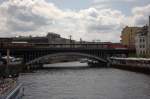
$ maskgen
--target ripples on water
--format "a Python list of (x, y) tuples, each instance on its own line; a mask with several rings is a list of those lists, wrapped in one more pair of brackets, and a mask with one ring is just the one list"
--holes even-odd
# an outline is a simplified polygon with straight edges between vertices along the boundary
[(23, 99), (150, 99), (150, 76), (148, 75), (140, 74), (132, 72), (124, 71), (116, 69), (109, 69), (111, 68), (105, 69), (87, 68), (75, 69), (71, 69), (41, 70), (34, 73), (23, 74), (19, 79), (20, 79), (20, 81), (24, 83), (25, 91), (25, 95)]

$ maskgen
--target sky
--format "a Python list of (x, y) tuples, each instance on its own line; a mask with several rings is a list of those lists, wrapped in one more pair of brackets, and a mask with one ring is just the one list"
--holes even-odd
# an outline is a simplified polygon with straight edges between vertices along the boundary
[(73, 39), (78, 40), (83, 39), (81, 40), (91, 41), (96, 40), (104, 42), (119, 42), (120, 40), (121, 33), (122, 29), (126, 26), (142, 26), (148, 24), (148, 18), (150, 14), (150, 0), (0, 0), (0, 37), (12, 37), (21, 35), (23, 36), (27, 36), (31, 35), (36, 36), (45, 36), (48, 32), (52, 32), (60, 34), (62, 37), (69, 38), (70, 35), (72, 35)]

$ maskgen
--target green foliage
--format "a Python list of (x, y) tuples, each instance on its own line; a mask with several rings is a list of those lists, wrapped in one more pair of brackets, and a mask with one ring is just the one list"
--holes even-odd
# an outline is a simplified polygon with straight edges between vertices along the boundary
[(134, 57), (138, 58), (139, 56), (136, 55), (136, 53), (132, 53), (127, 56), (129, 57)]

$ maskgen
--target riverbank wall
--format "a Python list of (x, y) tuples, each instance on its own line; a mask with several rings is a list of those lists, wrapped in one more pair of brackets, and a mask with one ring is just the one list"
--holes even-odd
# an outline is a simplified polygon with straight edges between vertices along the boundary
[(150, 68), (148, 67), (139, 67), (135, 65), (136, 66), (128, 65), (122, 65), (118, 64), (114, 64), (109, 67), (114, 68), (125, 70), (136, 72), (144, 73), (145, 74), (150, 74)]
[(18, 74), (25, 71), (25, 66), (21, 64), (17, 65), (0, 65), (0, 77), (6, 77), (10, 75), (17, 75), (15, 74), (19, 75)]
[(110, 67), (115, 68), (126, 70), (130, 71), (139, 72), (147, 74), (150, 74), (150, 59), (140, 58), (111, 58), (111, 63)]

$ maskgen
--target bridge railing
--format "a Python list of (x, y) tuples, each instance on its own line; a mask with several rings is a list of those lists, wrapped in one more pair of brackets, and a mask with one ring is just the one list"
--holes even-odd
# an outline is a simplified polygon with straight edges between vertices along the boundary
[(105, 44), (101, 43), (103, 44), (91, 43), (77, 44), (71, 43), (73, 44), (53, 44), (43, 43), (45, 44), (41, 43), (16, 43), (18, 44), (14, 43), (9, 43), (5, 44), (4, 43), (1, 47), (0, 45), (0, 48), (95, 48), (93, 49), (98, 48), (109, 48), (113, 49), (111, 48), (115, 49), (119, 49), (117, 48), (122, 49), (127, 49), (125, 47), (121, 47), (115, 48), (112, 46), (110, 45), (112, 44), (107, 44), (103, 43)]
[(105, 46), (98, 44), (35, 44), (35, 47), (43, 47), (56, 48), (102, 48)]

